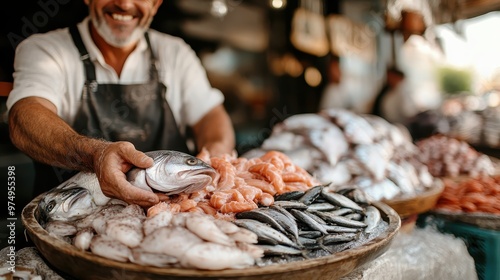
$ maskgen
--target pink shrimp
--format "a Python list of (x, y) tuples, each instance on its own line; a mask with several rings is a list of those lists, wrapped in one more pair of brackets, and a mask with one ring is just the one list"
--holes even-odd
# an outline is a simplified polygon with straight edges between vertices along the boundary
[(172, 210), (171, 209), (170, 205), (167, 203), (162, 201), (152, 206), (147, 209), (147, 217), (152, 217), (161, 212), (168, 211)]
[(260, 189), (264, 192), (273, 195), (277, 193), (276, 188), (275, 190), (274, 186), (263, 180), (257, 179), (245, 179), (245, 181), (248, 185), (259, 188)]
[(220, 174), (220, 179), (217, 185), (217, 189), (220, 190), (224, 190), (231, 189), (234, 185), (234, 179), (236, 175), (236, 171), (233, 165), (224, 159), (215, 157), (211, 157), (211, 164), (214, 169)]
[(245, 199), (242, 194), (238, 191), (234, 189), (229, 189), (231, 190), (227, 190), (217, 191), (213, 193), (210, 199), (210, 204), (216, 209), (220, 210), (224, 204), (225, 204), (231, 201), (245, 201)]
[(205, 213), (214, 216), (217, 214), (217, 210), (213, 207), (211, 206), (209, 202), (198, 202), (197, 207), (203, 210), (204, 212)]
[(187, 199), (178, 203), (180, 207), (180, 211), (183, 212), (185, 212), (197, 206), (197, 202), (191, 199)]
[(267, 193), (262, 193), (262, 194), (259, 198), (258, 203), (263, 206), (271, 206), (274, 202), (274, 197), (271, 195)]
[(220, 208), (221, 213), (236, 213), (248, 211), (258, 208), (258, 206), (255, 202), (251, 201), (231, 201), (226, 204), (225, 204)]
[(285, 154), (281, 152), (273, 150), (274, 151), (269, 151), (259, 158), (263, 160), (261, 161), (267, 162), (276, 157), (277, 158), (281, 160), (284, 165), (284, 170), (292, 172), (295, 171), (295, 166), (289, 157)]
[(277, 170), (275, 166), (269, 163), (260, 163), (250, 167), (248, 170), (253, 173), (256, 173), (263, 176), (267, 180), (273, 185), (278, 193), (282, 193), (284, 190), (285, 185), (282, 178), (279, 170)]
[(245, 200), (251, 202), (249, 201), (258, 202), (263, 193), (261, 189), (247, 185), (243, 186), (241, 186), (236, 189), (244, 196)]

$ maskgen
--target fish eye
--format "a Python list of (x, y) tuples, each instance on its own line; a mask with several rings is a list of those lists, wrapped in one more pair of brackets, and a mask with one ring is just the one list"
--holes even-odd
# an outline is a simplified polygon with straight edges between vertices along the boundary
[(197, 164), (198, 162), (198, 160), (194, 158), (190, 158), (186, 160), (186, 162), (188, 165), (192, 165), (192, 166)]
[(47, 204), (46, 209), (47, 212), (51, 212), (55, 206), (56, 204), (57, 203), (53, 200), (51, 201)]

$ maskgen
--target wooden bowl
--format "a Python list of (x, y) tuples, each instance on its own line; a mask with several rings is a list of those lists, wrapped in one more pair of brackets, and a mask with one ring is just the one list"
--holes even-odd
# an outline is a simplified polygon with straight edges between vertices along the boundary
[(203, 279), (243, 279), (268, 280), (284, 279), (288, 280), (299, 279), (337, 279), (349, 273), (362, 265), (375, 259), (386, 251), (400, 227), (401, 223), (400, 218), (394, 210), (380, 201), (372, 204), (379, 209), (382, 217), (388, 224), (387, 230), (372, 240), (362, 246), (324, 257), (288, 263), (241, 269), (231, 269), (216, 271), (176, 268), (159, 268), (115, 261), (95, 255), (90, 252), (80, 250), (72, 245), (51, 236), (41, 227), (37, 219), (38, 204), (44, 194), (42, 194), (29, 203), (22, 211), (22, 221), (26, 228), (29, 237), (46, 260), (57, 269), (77, 279)]
[(432, 188), (414, 197), (406, 198), (397, 198), (389, 200), (384, 200), (383, 202), (392, 208), (403, 218), (409, 217), (409, 216), (426, 212), (434, 208), (441, 194), (444, 190), (444, 185), (440, 179), (436, 179)]

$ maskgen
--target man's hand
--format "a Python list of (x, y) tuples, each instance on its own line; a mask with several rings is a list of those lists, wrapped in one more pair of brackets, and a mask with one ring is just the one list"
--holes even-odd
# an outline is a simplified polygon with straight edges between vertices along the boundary
[(144, 190), (134, 186), (127, 181), (125, 173), (135, 166), (141, 168), (147, 168), (153, 166), (153, 159), (138, 150), (129, 142), (114, 142), (106, 145), (95, 154), (94, 161), (94, 169), (100, 184), (103, 194), (109, 197), (119, 199), (131, 204), (137, 204), (143, 207), (149, 207), (159, 202), (159, 196), (155, 193)]

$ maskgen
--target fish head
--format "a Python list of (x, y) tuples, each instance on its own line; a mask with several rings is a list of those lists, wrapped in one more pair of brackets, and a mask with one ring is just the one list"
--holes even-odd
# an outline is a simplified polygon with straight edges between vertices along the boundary
[(55, 188), (47, 192), (39, 203), (38, 207), (40, 212), (41, 218), (46, 221), (51, 221), (55, 220), (60, 221), (73, 221), (84, 217), (92, 213), (96, 206), (93, 200), (93, 198), (89, 190), (70, 181), (66, 186)]
[(163, 150), (165, 151), (156, 151), (145, 153), (154, 159), (154, 165), (146, 170), (146, 182), (150, 188), (163, 192), (168, 195), (182, 193), (182, 192), (189, 193), (194, 192), (203, 188), (212, 182), (216, 174), (215, 169), (201, 160), (191, 155), (175, 151)]

